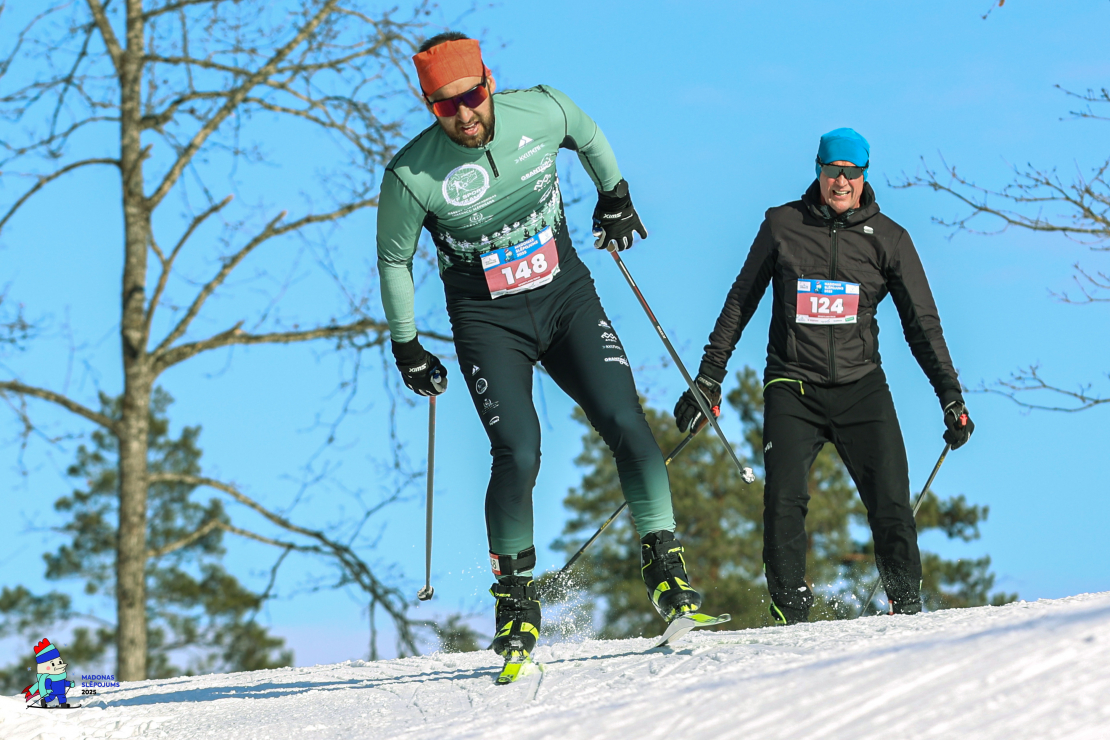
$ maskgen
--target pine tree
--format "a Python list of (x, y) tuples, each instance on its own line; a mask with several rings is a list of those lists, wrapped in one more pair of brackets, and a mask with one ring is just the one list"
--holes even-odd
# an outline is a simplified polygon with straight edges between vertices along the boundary
[[(762, 388), (756, 373), (749, 366), (737, 374), (738, 385), (726, 398), (742, 422), (742, 441), (736, 450), (756, 469), (756, 483), (743, 484), (733, 464), (710, 429), (697, 436), (671, 465), (669, 472), (679, 534), (692, 578), (712, 612), (731, 612), (733, 620), (725, 629), (762, 626), (771, 624), (762, 563), (763, 513)], [(832, 445), (827, 445), (817, 457), (809, 478), (810, 506), (806, 522), (808, 537), (807, 575), (817, 598), (810, 618), (820, 620), (853, 617), (877, 576), (865, 511), (849, 475)], [(578, 563), (572, 581), (601, 610), (597, 624), (602, 637), (616, 638), (658, 633), (662, 625), (647, 599), (639, 571), (639, 542), (629, 517), (623, 515), (595, 542)], [(564, 505), (573, 513), (555, 547), (571, 555), (623, 501), (612, 454), (592, 429), (583, 438), (584, 449), (575, 462), (585, 470), (581, 484), (568, 493)], [(1017, 595), (990, 593), (995, 577), (989, 571), (990, 559), (947, 561), (932, 553), (923, 553), (924, 576), (923, 597), (927, 609), (1006, 603)], [(962, 495), (942, 501), (929, 492), (918, 518), (918, 530), (942, 529), (949, 537), (971, 542), (979, 536), (978, 524), (987, 518), (989, 507), (970, 505)], [(645, 407), (648, 422), (665, 454), (682, 440), (669, 413)], [(580, 410), (575, 418), (586, 424)]]
[[(281, 649), (285, 643), (254, 621), (264, 598), (248, 589), (223, 567), (223, 529), (214, 528), (183, 546), (147, 560), (148, 679), (215, 671), (245, 671), (291, 665), (293, 652)], [(92, 433), (89, 445), (80, 445), (67, 474), (83, 484), (69, 495), (58, 498), (53, 508), (67, 517), (58, 530), (67, 540), (54, 551), (44, 554), (47, 580), (79, 582), (88, 602), (103, 597), (114, 598), (118, 494), (117, 437), (102, 429)], [(39, 597), (20, 585), (0, 592), (0, 635), (20, 635), (28, 645), (46, 633), (57, 635), (72, 631), (62, 650), (68, 662), (85, 670), (103, 661), (117, 639), (115, 625), (98, 614), (112, 614), (110, 601), (91, 613), (76, 613), (71, 594), (57, 590)], [(155, 482), (148, 493), (147, 542), (152, 554), (194, 532), (211, 520), (228, 521), (221, 500), (213, 498), (204, 503), (193, 499), (193, 486)], [(185, 427), (176, 438), (171, 437), (166, 413), (173, 399), (164, 390), (155, 389), (149, 423), (149, 471), (199, 475), (202, 452), (198, 446), (200, 427)], [(0, 672), (0, 683), (5, 691), (22, 690), (21, 664)], [(101, 398), (102, 414), (117, 417), (119, 399)], [(185, 658), (184, 668), (174, 663)]]

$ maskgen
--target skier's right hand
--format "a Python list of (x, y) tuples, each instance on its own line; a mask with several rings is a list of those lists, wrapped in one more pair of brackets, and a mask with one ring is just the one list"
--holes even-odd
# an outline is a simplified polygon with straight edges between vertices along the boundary
[(392, 342), (392, 351), (406, 387), (421, 396), (437, 396), (447, 389), (447, 369), (436, 356), (424, 349), (419, 342), (417, 337), (408, 342), (402, 343)]
[[(699, 373), (695, 380), (695, 384), (706, 403), (713, 412), (715, 416), (719, 415), (719, 409), (722, 395), (720, 379), (724, 378), (726, 371), (716, 368), (709, 368), (703, 363)], [(691, 390), (687, 389), (681, 396), (674, 409), (675, 420), (679, 431), (698, 430), (708, 422)]]

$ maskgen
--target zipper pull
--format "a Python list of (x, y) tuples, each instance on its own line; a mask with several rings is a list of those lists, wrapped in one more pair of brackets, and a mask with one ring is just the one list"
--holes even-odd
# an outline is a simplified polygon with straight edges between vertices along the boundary
[(499, 178), (499, 173), (491, 152), (487, 147), (485, 150), (487, 158), (493, 172), (495, 178)]

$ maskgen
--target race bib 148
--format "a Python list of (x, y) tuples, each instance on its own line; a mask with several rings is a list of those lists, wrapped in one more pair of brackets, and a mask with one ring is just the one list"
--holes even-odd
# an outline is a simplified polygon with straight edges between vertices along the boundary
[(859, 284), (839, 281), (819, 280), (797, 280), (797, 304), (796, 319), (797, 323), (812, 324), (843, 324), (856, 323), (859, 303)]
[(550, 282), (559, 269), (558, 254), (551, 227), (547, 227), (519, 244), (510, 247), (497, 249), (480, 255), (487, 285), (493, 298), (534, 289)]

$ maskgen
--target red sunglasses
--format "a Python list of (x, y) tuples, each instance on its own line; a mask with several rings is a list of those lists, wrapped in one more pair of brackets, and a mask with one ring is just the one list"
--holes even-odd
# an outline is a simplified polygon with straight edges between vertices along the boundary
[(482, 81), (476, 86), (458, 95), (441, 100), (431, 101), (425, 96), (426, 101), (430, 104), (435, 115), (441, 117), (452, 117), (456, 115), (460, 104), (472, 110), (484, 103), (489, 97), (485, 76), (483, 76)]

